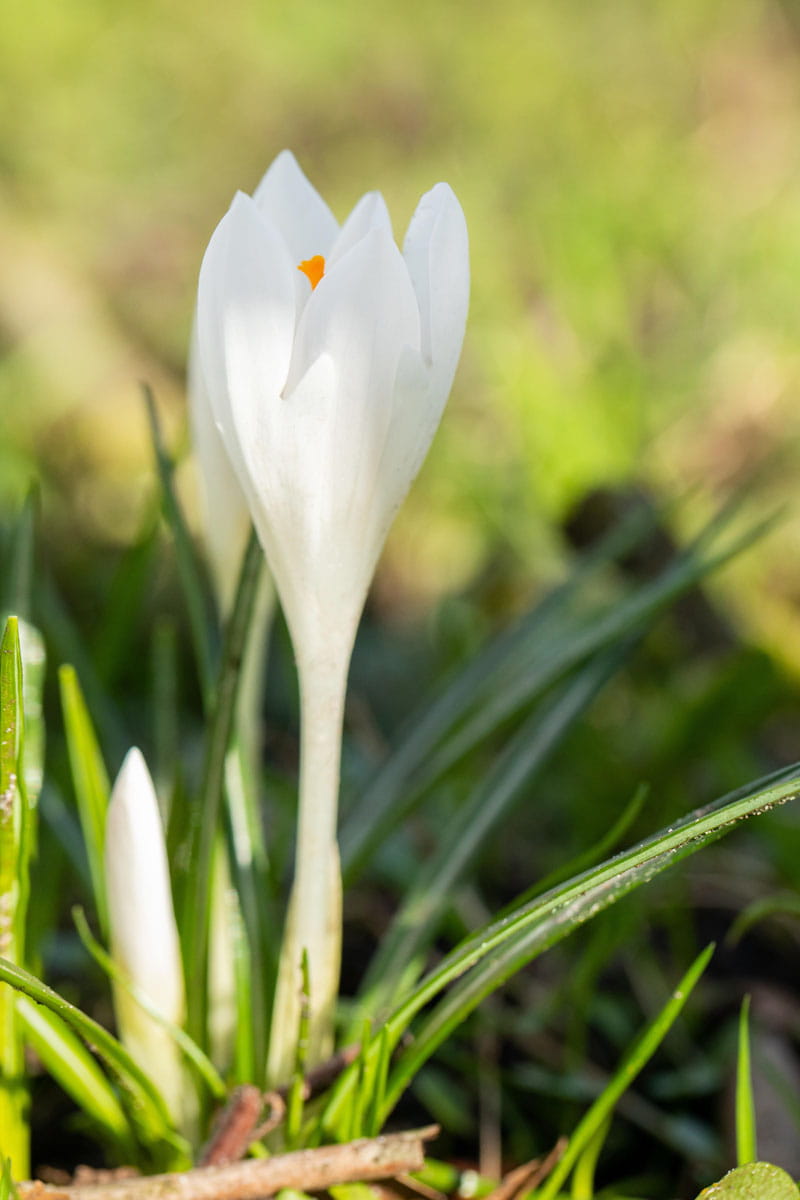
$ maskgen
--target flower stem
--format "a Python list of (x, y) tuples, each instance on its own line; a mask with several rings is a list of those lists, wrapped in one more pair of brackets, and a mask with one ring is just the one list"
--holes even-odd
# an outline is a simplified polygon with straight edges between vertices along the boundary
[(267, 1071), (270, 1084), (285, 1083), (291, 1074), (300, 1020), (301, 966), (303, 951), (307, 952), (310, 989), (309, 1008), (308, 1063), (311, 1068), (326, 1058), (332, 1050), (335, 999), (338, 991), (341, 951), (341, 876), (336, 836), (343, 712), (352, 639), (346, 639), (338, 654), (327, 648), (324, 656), (312, 657), (298, 664), (301, 700), (301, 740), (299, 806), (294, 879), (279, 965)]

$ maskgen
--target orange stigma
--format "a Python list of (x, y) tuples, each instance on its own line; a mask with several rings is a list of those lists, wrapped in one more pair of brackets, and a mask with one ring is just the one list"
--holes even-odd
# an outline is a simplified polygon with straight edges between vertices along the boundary
[(324, 274), (325, 268), (325, 258), (321, 255), (314, 255), (310, 259), (302, 261), (299, 265), (297, 269), (306, 275), (311, 285), (312, 290), (315, 288)]

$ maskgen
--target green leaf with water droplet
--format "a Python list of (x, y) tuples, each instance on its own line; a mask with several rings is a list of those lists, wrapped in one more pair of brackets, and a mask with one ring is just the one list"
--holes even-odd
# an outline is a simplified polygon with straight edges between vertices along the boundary
[(747, 1164), (732, 1170), (719, 1181), (700, 1193), (696, 1200), (798, 1200), (800, 1193), (797, 1186), (786, 1172), (780, 1168), (764, 1162), (756, 1162)]

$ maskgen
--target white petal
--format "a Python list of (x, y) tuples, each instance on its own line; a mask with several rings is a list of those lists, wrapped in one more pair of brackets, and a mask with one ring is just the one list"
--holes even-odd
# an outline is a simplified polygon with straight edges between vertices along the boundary
[(310, 297), (299, 321), (287, 395), (309, 365), (325, 352), (330, 355), (337, 368), (336, 450), (341, 451), (364, 431), (369, 436), (383, 420), (382, 412), (390, 402), (399, 358), (404, 346), (420, 347), (419, 310), (405, 264), (392, 239), (381, 229), (372, 229), (328, 271)]
[(258, 208), (270, 218), (284, 239), (295, 264), (316, 254), (327, 255), (338, 232), (338, 224), (329, 207), (308, 180), (291, 152), (285, 149), (276, 157), (252, 196)]
[(331, 249), (327, 264), (328, 271), (333, 265), (372, 229), (383, 229), (393, 240), (393, 235), (390, 216), (382, 195), (378, 192), (371, 192), (363, 196), (356, 205), (346, 220)]
[(267, 428), (288, 374), (295, 329), (295, 267), (280, 236), (268, 220), (261, 217), (250, 198), (239, 194), (213, 235), (202, 264), (198, 292), (197, 328), (200, 363), (216, 423), (219, 427), (235, 471), (252, 504), (251, 454), (255, 444), (267, 437)]
[(256, 513), (256, 526), (296, 647), (307, 639), (307, 631), (314, 628), (320, 612), (319, 598), (326, 589), (326, 557), (332, 553), (331, 536), (334, 500), (338, 479), (336, 462), (332, 460), (333, 415), (336, 397), (336, 369), (329, 354), (321, 354), (311, 366), (288, 398), (279, 400), (281, 418), (275, 425), (271, 459), (254, 467), (262, 481), (261, 500)]
[(430, 369), (422, 361), (419, 354), (407, 349), (402, 356), (398, 367), (392, 416), (386, 435), (382, 454), (375, 476), (376, 495), (364, 503), (364, 510), (367, 515), (364, 532), (365, 544), (371, 545), (375, 565), (379, 556), (388, 530), (424, 460), (439, 424), (446, 397), (432, 396)]
[(422, 198), (412, 219), (405, 239), (403, 253), (419, 303), (421, 322), (423, 356), (432, 366), (431, 389), (443, 405), (449, 392), (462, 346), (469, 298), (469, 257), (467, 229), (462, 209), (451, 188), (446, 183), (439, 183)]
[(335, 400), (335, 368), (330, 355), (322, 354), (315, 361), (288, 398), (279, 400), (279, 417), (274, 426), (274, 443), (268, 460), (255, 462), (262, 480), (263, 516), (255, 522), (284, 602), (282, 585), (287, 573), (277, 561), (273, 566), (273, 546), (285, 547), (292, 574), (296, 573), (299, 579), (307, 579), (310, 532), (326, 519), (332, 416)]
[(152, 781), (141, 753), (135, 747), (127, 754), (113, 788), (107, 815), (105, 837), (105, 870), (113, 953), (133, 982), (140, 987), (163, 1016), (176, 1024), (183, 1020), (184, 992), (178, 936), (173, 907), (162, 822)]
[(239, 571), (251, 523), (248, 504), (215, 422), (199, 359), (196, 324), (191, 335), (188, 376), (189, 413), (193, 444), (197, 459), (200, 497), (207, 552), (221, 616), (226, 617), (232, 604)]

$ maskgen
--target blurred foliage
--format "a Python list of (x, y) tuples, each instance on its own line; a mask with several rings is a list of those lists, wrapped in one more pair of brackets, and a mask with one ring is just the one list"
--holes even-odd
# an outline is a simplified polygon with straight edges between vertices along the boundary
[[(637, 474), (657, 491), (696, 488), (705, 497), (759, 473), (761, 500), (787, 497), (795, 478), (800, 327), (794, 287), (800, 263), (800, 71), (800, 13), (794, 0), (607, 0), (595, 5), (507, 0), (490, 8), (468, 0), (272, 4), (245, 0), (200, 9), (186, 0), (145, 0), (120, 8), (102, 0), (33, 0), (5, 12), (0, 49), (0, 405), (3, 416), (0, 498), (19, 497), (35, 469), (45, 480), (45, 508), (55, 544), (78, 538), (114, 546), (134, 535), (152, 479), (137, 379), (151, 381), (179, 438), (183, 425), (183, 365), (197, 269), (206, 241), (236, 187), (251, 190), (278, 149), (290, 146), (341, 219), (364, 189), (382, 188), (401, 232), (421, 191), (443, 176), (453, 184), (466, 209), (472, 237), (474, 292), (467, 346), (450, 411), (429, 462), (394, 532), (378, 596), (389, 611), (451, 591), (473, 576), (490, 552), (503, 557), (508, 589), (496, 602), (516, 607), (532, 576), (551, 575), (557, 553), (548, 528), (588, 486)], [(796, 544), (798, 520), (787, 518), (782, 531), (733, 578), (728, 590), (750, 624), (800, 667), (800, 625), (793, 610), (800, 578), (786, 547)]]

